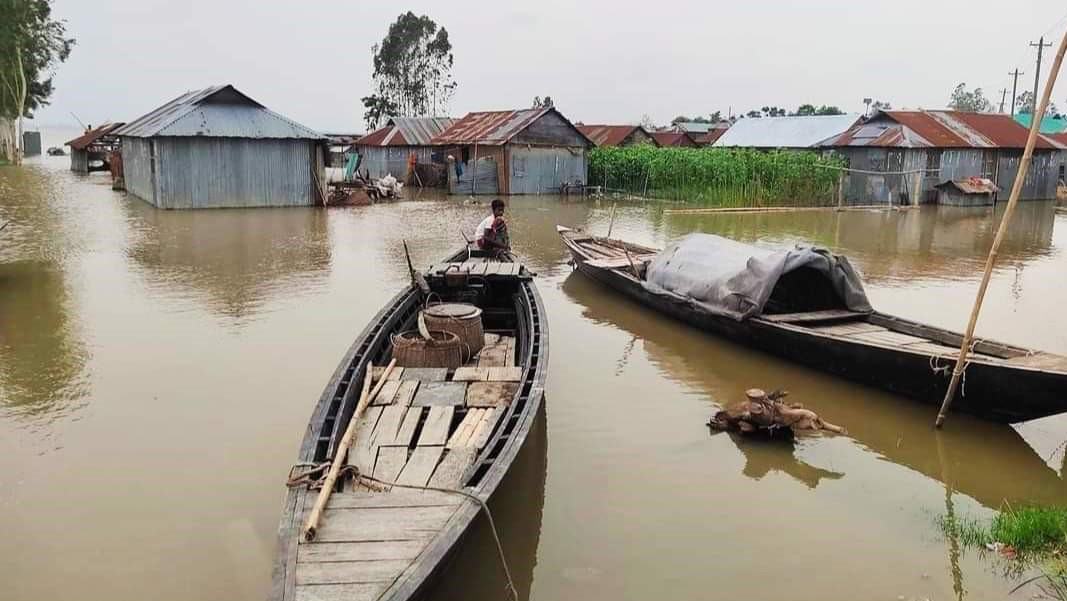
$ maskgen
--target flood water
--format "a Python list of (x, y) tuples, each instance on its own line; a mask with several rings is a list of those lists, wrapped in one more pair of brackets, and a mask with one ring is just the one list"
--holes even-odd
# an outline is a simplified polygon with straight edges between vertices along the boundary
[[(362, 208), (164, 212), (111, 190), (107, 176), (78, 177), (67, 171), (68, 157), (44, 157), (20, 169), (0, 168), (0, 220), (13, 222), (0, 235), (0, 534), (0, 598), (13, 601), (82, 599), (249, 600), (266, 596), (285, 479), (314, 404), (344, 351), (367, 322), (408, 278), (401, 240), (407, 238), (416, 265), (426, 265), (456, 249), (487, 208), (437, 196)], [(934, 523), (945, 512), (984, 518), (1003, 503), (1067, 503), (1061, 442), (1067, 438), (1067, 417), (1056, 417), (1012, 428), (952, 414), (943, 432), (932, 431), (935, 408), (831, 378), (698, 332), (627, 301), (571, 270), (553, 226), (559, 223), (605, 233), (610, 207), (592, 200), (523, 197), (510, 200), (509, 217), (516, 249), (535, 272), (548, 310), (551, 340), (546, 412), (494, 507), (513, 575), (525, 598), (541, 601), (645, 599), (1003, 599), (1016, 584), (1003, 563), (944, 539)], [(692, 231), (717, 233), (762, 245), (817, 243), (847, 254), (863, 274), (877, 309), (962, 330), (997, 220), (991, 210), (932, 208), (917, 211), (670, 216), (661, 205), (619, 205), (613, 233), (655, 247)], [(979, 322), (979, 335), (1067, 354), (1067, 215), (1046, 202), (1020, 205)], [(717, 407), (753, 387), (790, 389), (791, 397), (848, 429), (848, 436), (805, 437), (792, 444), (766, 444), (708, 432), (705, 423)], [(505, 599), (503, 577), (485, 524), (480, 522), (433, 596), (440, 599)]]

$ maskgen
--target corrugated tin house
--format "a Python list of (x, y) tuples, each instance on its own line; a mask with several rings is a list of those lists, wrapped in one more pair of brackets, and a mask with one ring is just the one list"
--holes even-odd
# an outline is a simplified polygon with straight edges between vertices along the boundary
[(720, 124), (705, 122), (697, 122), (679, 121), (672, 123), (672, 131), (680, 133), (685, 133), (690, 135), (690, 137), (695, 138), (706, 134), (713, 129), (717, 128)]
[(684, 132), (652, 132), (651, 135), (658, 145), (662, 147), (689, 147), (694, 148), (699, 146), (695, 140), (688, 134)]
[(810, 148), (831, 136), (842, 133), (860, 121), (860, 115), (856, 114), (839, 115), (797, 116), (750, 118), (739, 119), (720, 137), (713, 143), (714, 147), (737, 147), (767, 150), (780, 149), (805, 149)]
[[(845, 158), (851, 168), (873, 173), (848, 173), (843, 180), (843, 201), (854, 204), (878, 203), (911, 204), (937, 201), (936, 186), (947, 181), (959, 181), (974, 177), (989, 179), (998, 189), (995, 201), (1007, 200), (1015, 180), (1028, 131), (1008, 115), (937, 110), (933, 111), (885, 111), (876, 113), (864, 123), (856, 125), (844, 133), (824, 140), (819, 146), (833, 150)], [(1064, 147), (1049, 136), (1038, 136), (1032, 163), (1027, 173), (1020, 199), (1056, 199), (1056, 184), (1063, 171), (1065, 158)]]
[(361, 157), (359, 171), (372, 178), (379, 178), (390, 174), (402, 181), (407, 181), (408, 165), (411, 155), (415, 156), (416, 172), (420, 175), (419, 180), (428, 185), (436, 185), (427, 181), (441, 179), (433, 174), (435, 162), (443, 175), (444, 159), (440, 148), (431, 145), (431, 140), (452, 125), (456, 120), (446, 117), (393, 117), (388, 119), (385, 126), (357, 140), (354, 145), (356, 151)]
[(583, 124), (577, 126), (578, 130), (597, 146), (626, 146), (643, 143), (658, 145), (650, 133), (639, 125), (587, 125)]
[(89, 129), (80, 136), (65, 143), (71, 150), (71, 170), (77, 173), (88, 173), (94, 171), (105, 171), (109, 170), (110, 153), (121, 148), (120, 138), (114, 133), (125, 124), (117, 121), (117, 123), (109, 123)]
[(451, 194), (536, 194), (557, 192), (566, 185), (584, 185), (587, 177), (587, 152), (594, 144), (555, 108), (545, 108), (469, 113), (430, 141), (443, 147), (448, 160), (448, 187)]
[(726, 133), (729, 128), (729, 124), (718, 124), (718, 126), (711, 129), (706, 133), (695, 137), (694, 140), (699, 146), (711, 146)]
[(158, 207), (171, 209), (245, 207), (307, 206), (323, 203), (324, 194), (326, 137), (269, 110), (228, 84), (187, 93), (115, 131), (122, 141), (126, 187), (129, 192)]

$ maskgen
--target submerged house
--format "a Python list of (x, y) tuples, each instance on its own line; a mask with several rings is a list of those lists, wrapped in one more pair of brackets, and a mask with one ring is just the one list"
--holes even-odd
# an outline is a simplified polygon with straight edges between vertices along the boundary
[(763, 150), (790, 149), (809, 149), (827, 138), (844, 132), (860, 121), (860, 115), (856, 114), (837, 115), (765, 117), (739, 119), (714, 142), (713, 147), (725, 147), (748, 148)]
[[(431, 146), (431, 140), (452, 125), (456, 120), (446, 117), (392, 117), (387, 120), (385, 126), (355, 141), (353, 148), (360, 157), (359, 171), (371, 178), (379, 178), (390, 174), (402, 181), (409, 183), (421, 183), (427, 186), (435, 185), (443, 178), (445, 163), (440, 147)], [(420, 177), (409, 180), (409, 164), (414, 156), (415, 173)]]
[(96, 171), (110, 171), (111, 153), (121, 149), (120, 139), (115, 132), (125, 124), (121, 122), (104, 124), (95, 128), (89, 128), (80, 136), (65, 143), (65, 145), (70, 147), (71, 167), (72, 171), (85, 174)]
[(270, 110), (230, 85), (221, 85), (186, 93), (115, 131), (122, 141), (126, 190), (156, 207), (171, 209), (246, 207), (305, 206), (322, 204), (325, 193), (326, 137)]
[[(868, 173), (850, 172), (842, 177), (842, 201), (854, 204), (876, 203), (913, 204), (937, 201), (937, 186), (948, 181), (961, 182), (973, 177), (987, 179), (997, 188), (992, 199), (997, 202), (1007, 200), (1015, 180), (1029, 131), (1008, 115), (937, 110), (925, 111), (881, 111), (842, 134), (826, 139), (819, 145), (844, 157), (850, 167)], [(1056, 199), (1056, 184), (1063, 175), (1067, 147), (1049, 136), (1039, 135), (1030, 167), (1026, 175), (1020, 199)]]
[(659, 146), (652, 135), (640, 125), (582, 125), (577, 126), (578, 130), (597, 146), (627, 146), (644, 143)]
[(442, 147), (447, 162), (448, 186), (450, 194), (528, 194), (555, 193), (568, 186), (585, 185), (587, 173), (587, 152), (594, 144), (554, 107), (469, 113), (432, 139), (431, 144)]

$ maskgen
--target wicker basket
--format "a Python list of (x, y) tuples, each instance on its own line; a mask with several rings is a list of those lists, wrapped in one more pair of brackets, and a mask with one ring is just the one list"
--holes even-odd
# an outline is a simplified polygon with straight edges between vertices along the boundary
[(427, 329), (433, 331), (444, 331), (456, 334), (464, 345), (464, 361), (468, 360), (479, 352), (484, 344), (484, 333), (481, 316), (483, 311), (474, 305), (463, 303), (445, 303), (429, 306), (421, 312)]
[(417, 331), (407, 331), (393, 337), (393, 356), (397, 362), (397, 366), (406, 367), (425, 367), (454, 369), (461, 366), (464, 362), (464, 345), (456, 334), (444, 331), (430, 331), (431, 339), (427, 340)]

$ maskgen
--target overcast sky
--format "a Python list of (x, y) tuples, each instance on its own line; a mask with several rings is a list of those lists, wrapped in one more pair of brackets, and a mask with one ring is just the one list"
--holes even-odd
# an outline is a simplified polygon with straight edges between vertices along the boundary
[[(470, 111), (528, 107), (534, 95), (550, 95), (566, 117), (588, 123), (637, 123), (645, 113), (661, 124), (678, 115), (741, 112), (771, 104), (791, 109), (802, 103), (838, 105), (847, 111), (862, 112), (864, 96), (891, 102), (895, 108), (943, 108), (954, 85), (965, 81), (999, 103), (1001, 88), (1011, 88), (1010, 69), (1021, 68), (1020, 91), (1032, 88), (1036, 54), (1027, 44), (1045, 33), (1056, 44), (1067, 23), (1067, 6), (1060, 0), (1032, 0), (1014, 4), (991, 0), (867, 2), (863, 1), (786, 3), (738, 1), (570, 2), (355, 2), (342, 0), (294, 2), (228, 0), (167, 2), (159, 0), (55, 0), (54, 11), (78, 42), (68, 62), (58, 68), (52, 105), (38, 112), (38, 124), (76, 126), (71, 111), (87, 123), (133, 119), (183, 92), (228, 82), (272, 109), (306, 125), (323, 131), (364, 132), (360, 98), (372, 91), (370, 46), (383, 37), (389, 24), (405, 9), (428, 15), (447, 30), (454, 48), (457, 89), (449, 111), (456, 117)], [(1067, 83), (1052, 97), (1059, 106), (1067, 106)], [(1051, 66), (1055, 46), (1045, 52), (1044, 71)]]

